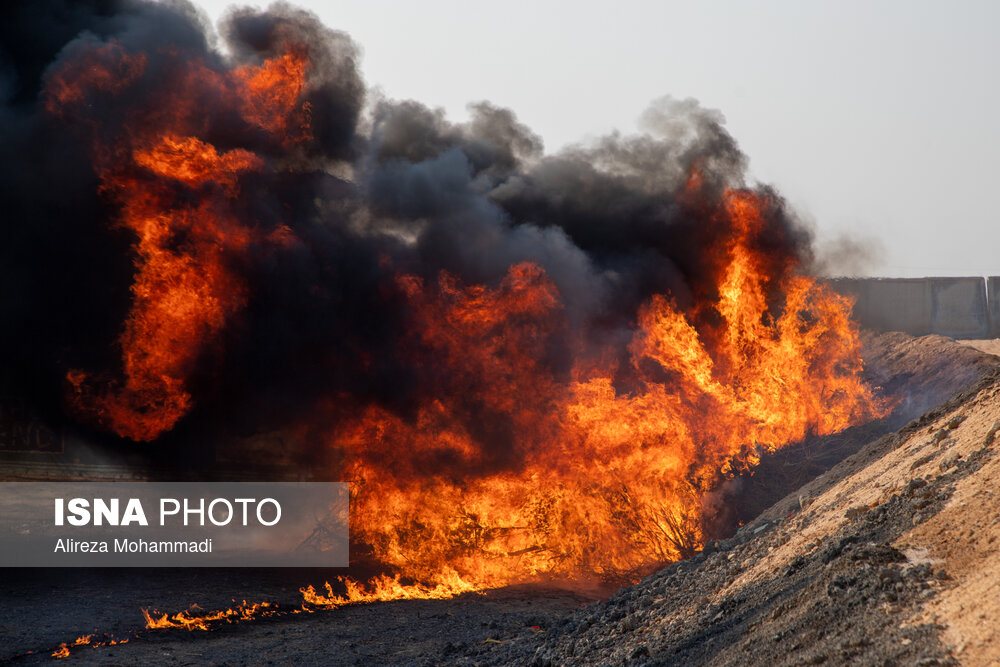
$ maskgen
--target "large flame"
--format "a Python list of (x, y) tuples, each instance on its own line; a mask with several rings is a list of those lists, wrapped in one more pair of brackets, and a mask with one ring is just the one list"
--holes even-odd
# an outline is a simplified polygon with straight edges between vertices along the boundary
[[(887, 408), (862, 381), (858, 332), (849, 319), (850, 302), (801, 273), (792, 252), (767, 250), (769, 195), (747, 189), (713, 190), (696, 168), (675, 199), (723, 231), (703, 251), (713, 280), (698, 286), (693, 305), (681, 306), (670, 293), (653, 294), (613, 336), (592, 336), (568, 312), (554, 281), (535, 263), (514, 263), (500, 284), (469, 284), (446, 272), (430, 280), (400, 270), (393, 288), (405, 303), (407, 329), (398, 335), (396, 354), (419, 372), (406, 410), (343, 394), (329, 395), (322, 418), (335, 417), (325, 445), (339, 452), (352, 487), (353, 539), (371, 548), (371, 557), (417, 584), (384, 577), (366, 589), (349, 582), (346, 598), (303, 591), (309, 604), (328, 605), (397, 597), (431, 597), (536, 579), (629, 578), (692, 553), (702, 542), (704, 497), (728, 477), (757, 465), (760, 456), (813, 434), (829, 434), (883, 414)], [(290, 228), (264, 233), (241, 215), (242, 186), (248, 176), (274, 168), (274, 162), (247, 148), (208, 142), (202, 108), (209, 102), (281, 150), (311, 139), (311, 108), (303, 100), (310, 64), (306, 50), (288, 44), (285, 52), (258, 65), (221, 70), (181, 59), (159, 93), (129, 114), (113, 142), (95, 141), (95, 165), (106, 195), (120, 206), (120, 224), (134, 234), (135, 269), (131, 309), (119, 338), (123, 365), (119, 377), (101, 380), (76, 369), (67, 374), (76, 410), (126, 438), (150, 441), (171, 428), (192, 407), (191, 378), (221, 344), (222, 334), (252, 296), (237, 267), (253, 244), (287, 244)], [(146, 74), (146, 59), (111, 42), (49, 75), (46, 96), (49, 112), (65, 118), (95, 95), (115, 96)], [(197, 627), (192, 617), (146, 617), (151, 626)]]
[[(140, 113), (131, 115), (111, 145), (95, 144), (95, 163), (104, 191), (121, 205), (120, 225), (135, 233), (135, 275), (132, 287), (132, 307), (119, 341), (122, 351), (122, 378), (97, 382), (79, 369), (67, 373), (76, 409), (124, 437), (139, 441), (151, 440), (170, 428), (191, 408), (191, 395), (186, 385), (195, 368), (217, 342), (220, 332), (246, 302), (246, 287), (231, 266), (260, 233), (238, 215), (241, 175), (266, 169), (264, 159), (242, 147), (223, 151), (195, 136), (205, 129), (204, 111), (198, 103), (211, 103), (216, 112), (224, 108), (283, 145), (309, 138), (309, 106), (301, 101), (309, 62), (302, 50), (288, 45), (288, 52), (259, 64), (220, 72), (176, 53), (177, 67), (170, 81)], [(47, 109), (57, 116), (70, 116), (93, 94), (116, 95), (145, 73), (146, 59), (111, 42), (86, 54), (81, 60), (54, 72), (47, 84)]]
[[(656, 295), (640, 310), (629, 348), (629, 368), (603, 367), (586, 354), (565, 378), (554, 377), (544, 362), (549, 338), (567, 333), (557, 290), (536, 265), (515, 265), (499, 288), (460, 285), (446, 274), (432, 287), (408, 275), (401, 278), (417, 314), (413, 338), (444, 378), (409, 420), (372, 407), (330, 437), (354, 461), (352, 523), (354, 538), (373, 546), (377, 558), (420, 580), (435, 581), (451, 570), (482, 588), (538, 577), (628, 577), (692, 553), (701, 543), (701, 501), (723, 478), (756, 465), (761, 454), (800, 440), (810, 432), (825, 435), (883, 414), (886, 408), (860, 379), (860, 338), (848, 317), (850, 302), (819, 283), (791, 271), (777, 277), (785, 302), (781, 316), (771, 317), (764, 285), (776, 278), (761, 273), (766, 263), (750, 249), (750, 241), (761, 229), (764, 201), (751, 191), (728, 191), (715, 214), (729, 217), (738, 236), (722, 240), (718, 298), (698, 313), (683, 313), (667, 295)], [(490, 419), (504, 424), (512, 460), (485, 460), (475, 426)], [(701, 331), (693, 324), (698, 319), (715, 323)]]

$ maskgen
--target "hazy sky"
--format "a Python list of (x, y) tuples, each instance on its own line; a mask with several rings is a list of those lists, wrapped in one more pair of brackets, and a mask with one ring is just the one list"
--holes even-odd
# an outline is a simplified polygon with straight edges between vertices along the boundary
[[(547, 151), (611, 131), (634, 132), (636, 119), (651, 101), (664, 95), (693, 98), (724, 113), (729, 129), (749, 157), (752, 177), (776, 186), (803, 217), (812, 221), (821, 239), (844, 234), (882, 245), (881, 259), (867, 272), (885, 276), (1000, 275), (1000, 215), (994, 202), (1000, 174), (1000, 1), (829, 1), (778, 0), (754, 2), (530, 1), (479, 2), (452, 0), (307, 0), (294, 3), (314, 11), (331, 27), (348, 32), (362, 48), (361, 68), (368, 83), (392, 98), (411, 98), (433, 107), (443, 107), (452, 120), (464, 120), (468, 101), (487, 100), (510, 109), (545, 140)], [(230, 2), (194, 0), (217, 18)]]

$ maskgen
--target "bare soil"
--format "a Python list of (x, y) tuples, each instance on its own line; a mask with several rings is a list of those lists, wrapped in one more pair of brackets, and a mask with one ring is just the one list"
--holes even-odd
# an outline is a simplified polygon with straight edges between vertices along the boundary
[(995, 339), (969, 340), (961, 341), (962, 343), (989, 354), (1000, 356), (1000, 338)]
[[(48, 660), (59, 644), (96, 631), (98, 637), (131, 638), (125, 645), (73, 648), (66, 660), (91, 664), (393, 664), (397, 665), (616, 664), (876, 664), (880, 665), (993, 664), (1000, 658), (1000, 638), (995, 620), (1000, 614), (1000, 494), (994, 482), (1000, 475), (1000, 432), (987, 436), (1000, 418), (1000, 359), (945, 338), (885, 334), (866, 338), (870, 376), (900, 400), (888, 419), (829, 439), (816, 438), (766, 462), (742, 489), (730, 490), (725, 502), (753, 503), (763, 511), (734, 534), (709, 543), (703, 551), (611, 596), (536, 587), (512, 588), (440, 601), (407, 601), (353, 606), (326, 612), (291, 614), (300, 604), (299, 586), (321, 583), (343, 572), (302, 570), (7, 570), (0, 573), (0, 661), (23, 665)], [(196, 602), (204, 609), (224, 608), (240, 600), (276, 602), (287, 613), (206, 632), (178, 630), (144, 631), (141, 607), (177, 612)]]

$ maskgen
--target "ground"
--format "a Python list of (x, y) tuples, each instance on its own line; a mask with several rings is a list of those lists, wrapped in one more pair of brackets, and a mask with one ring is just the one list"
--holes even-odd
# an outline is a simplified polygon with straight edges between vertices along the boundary
[[(857, 444), (877, 426), (835, 440), (809, 442), (807, 454), (784, 454), (782, 470), (804, 459), (810, 471), (837, 455), (843, 459), (792, 493), (779, 498), (731, 537), (710, 542), (703, 551), (612, 595), (538, 587), (514, 588), (446, 600), (401, 601), (298, 614), (300, 585), (320, 583), (337, 572), (294, 570), (8, 570), (0, 587), (0, 661), (27, 664), (45, 660), (64, 643), (97, 631), (92, 641), (131, 638), (125, 645), (72, 647), (66, 660), (85, 663), (260, 664), (272, 663), (505, 665), (510, 664), (876, 664), (880, 665), (995, 664), (1000, 658), (1000, 638), (995, 620), (1000, 612), (1000, 493), (994, 481), (1000, 476), (1000, 360), (982, 352), (1000, 352), (1000, 341), (973, 342), (977, 350), (934, 336), (917, 339), (891, 334), (866, 338), (872, 372), (900, 397), (902, 411), (879, 427), (888, 434)], [(271, 601), (289, 613), (204, 631), (145, 631), (141, 608), (179, 611), (196, 602), (205, 609), (230, 607), (233, 600)], [(776, 491), (765, 485), (742, 501), (758, 503)], [(789, 472), (774, 489), (800, 480)]]

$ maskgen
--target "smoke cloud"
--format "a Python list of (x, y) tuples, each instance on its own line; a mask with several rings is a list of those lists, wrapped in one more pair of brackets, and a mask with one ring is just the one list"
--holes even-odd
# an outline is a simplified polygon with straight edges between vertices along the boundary
[[(135, 116), (152, 117), (178, 104), (174, 90), (190, 96), (189, 132), (222, 151), (249, 150), (266, 165), (241, 175), (235, 213), (255, 233), (243, 253), (225, 256), (226, 267), (247, 287), (245, 301), (205, 343), (186, 385), (194, 406), (162, 440), (212, 428), (245, 434), (291, 426), (305, 414), (337, 414), (374, 403), (407, 419), (418, 397), (440, 381), (434, 363), (403, 350), (414, 312), (398, 276), (410, 275), (436, 286), (443, 271), (462, 283), (498, 288), (513, 265), (528, 261), (541, 267), (557, 289), (567, 328), (624, 354), (639, 308), (655, 294), (666, 294), (694, 318), (711, 319), (696, 306), (717, 297), (718, 240), (731, 234), (730, 223), (704, 205), (728, 188), (745, 188), (746, 160), (718, 113), (691, 100), (659, 99), (640, 117), (640, 135), (615, 134), (550, 155), (514, 112), (482, 101), (471, 105), (468, 122), (453, 122), (418, 101), (387, 99), (367, 91), (358, 71), (358, 49), (347, 35), (324, 26), (314, 15), (286, 4), (231, 11), (216, 34), (192, 4), (134, 2), (42, 2), (6, 8), (0, 24), (0, 196), (5, 241), (0, 245), (0, 304), (8, 324), (0, 330), (2, 390), (31, 395), (52, 420), (82, 422), (65, 407), (66, 371), (81, 368), (114, 375), (123, 363), (118, 340), (135, 296), (129, 289), (138, 266), (133, 232), (117, 224), (123, 206), (108, 190), (94, 146), (116, 146)], [(291, 45), (307, 53), (311, 65), (302, 99), (310, 131), (291, 144), (241, 118), (205, 77), (263, 63)], [(794, 220), (777, 191), (753, 185), (766, 203), (764, 230), (751, 241), (771, 263), (766, 274), (781, 277), (811, 259), (811, 234)], [(58, 96), (61, 82), (77, 74), (95, 54), (105, 53), (115, 80), (80, 98)], [(490, 448), (504, 446), (502, 417), (495, 424), (472, 404), (468, 419)], [(544, 361), (557, 378), (569, 373), (570, 346), (557, 336), (547, 343)], [(198, 62), (203, 74), (192, 78), (179, 63)], [(123, 54), (143, 54), (141, 74)], [(183, 203), (192, 189), (178, 186), (174, 196)], [(775, 315), (783, 308), (780, 294), (771, 294)]]

